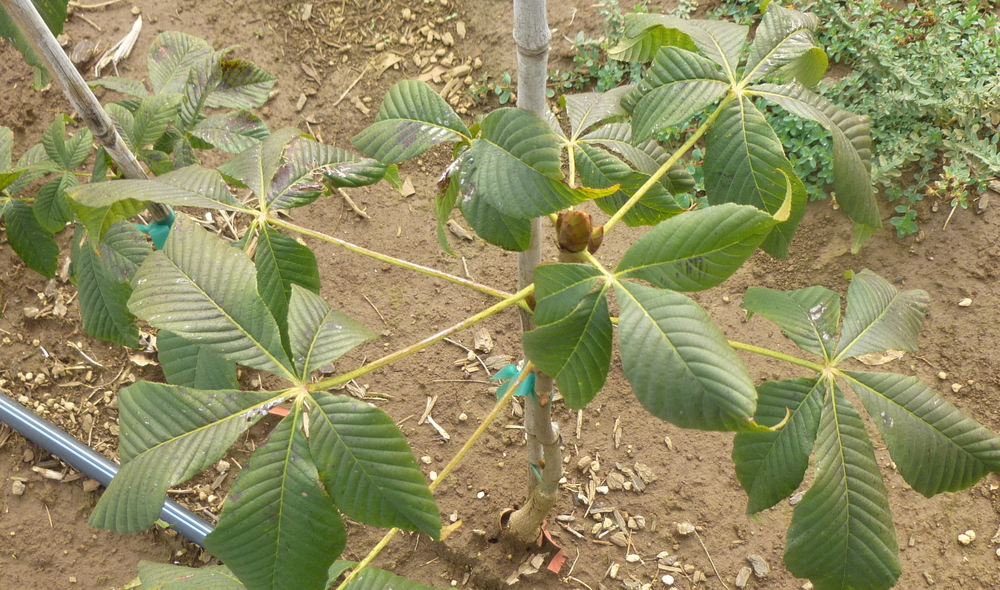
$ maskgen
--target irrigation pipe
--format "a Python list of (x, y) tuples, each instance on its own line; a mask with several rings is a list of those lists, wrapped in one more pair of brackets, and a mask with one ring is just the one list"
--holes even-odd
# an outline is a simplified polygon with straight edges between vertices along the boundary
[[(39, 445), (77, 470), (107, 487), (118, 470), (119, 466), (27, 409), (8, 396), (0, 393), (0, 422), (5, 423), (26, 438)], [(167, 498), (159, 517), (192, 542), (203, 546), (205, 536), (212, 531), (212, 526), (173, 500)]]

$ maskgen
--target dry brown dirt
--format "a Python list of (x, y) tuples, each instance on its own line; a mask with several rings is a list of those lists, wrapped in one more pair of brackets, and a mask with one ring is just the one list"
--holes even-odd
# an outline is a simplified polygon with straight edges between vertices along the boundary
[[(453, 37), (454, 63), (483, 61), (472, 77), (512, 70), (510, 2), (355, 0), (313, 2), (310, 20), (302, 21), (302, 3), (236, 0), (183, 1), (175, 3), (138, 2), (76, 12), (65, 29), (74, 43), (87, 38), (107, 45), (125, 34), (132, 22), (131, 6), (140, 8), (146, 22), (133, 56), (119, 67), (122, 76), (144, 77), (146, 49), (159, 31), (179, 30), (203, 37), (217, 47), (236, 45), (235, 54), (252, 60), (278, 77), (278, 93), (263, 111), (271, 130), (294, 125), (341, 147), (375, 115), (380, 97), (393, 82), (422, 73), (413, 61), (415, 47), (398, 41), (428, 23)], [(584, 480), (574, 467), (581, 456), (600, 456), (602, 476), (619, 464), (646, 463), (659, 478), (642, 493), (613, 491), (600, 502), (646, 519), (647, 528), (631, 535), (632, 550), (644, 559), (626, 564), (624, 548), (592, 542), (591, 521), (572, 523), (585, 531), (583, 540), (552, 524), (549, 529), (570, 557), (559, 575), (543, 571), (519, 582), (520, 588), (619, 589), (622, 583), (603, 576), (611, 563), (621, 564), (620, 574), (663, 588), (654, 555), (665, 550), (708, 577), (698, 588), (728, 587), (750, 553), (762, 555), (772, 568), (767, 580), (750, 579), (749, 588), (798, 589), (804, 585), (785, 571), (780, 560), (791, 509), (786, 501), (753, 519), (744, 515), (745, 500), (731, 464), (732, 434), (691, 432), (651, 419), (630, 395), (616, 357), (606, 387), (585, 411), (580, 438), (575, 433), (576, 416), (561, 406), (554, 412), (566, 435), (568, 483)], [(933, 302), (920, 338), (920, 351), (883, 368), (918, 376), (985, 426), (1000, 432), (998, 365), (1000, 218), (994, 208), (979, 216), (960, 210), (943, 232), (946, 209), (921, 208), (922, 239), (897, 239), (887, 230), (874, 236), (859, 256), (849, 254), (850, 223), (826, 201), (811, 205), (786, 262), (759, 254), (721, 287), (695, 295), (731, 338), (792, 353), (791, 344), (763, 318), (745, 322), (739, 303), (748, 285), (790, 289), (819, 284), (844, 293), (844, 270), (869, 268), (905, 288), (924, 288)], [(51, 458), (21, 437), (0, 430), (0, 584), (5, 588), (118, 588), (133, 578), (138, 559), (200, 563), (210, 557), (162, 530), (127, 537), (88, 528), (85, 522), (100, 492), (84, 492), (81, 479), (68, 483), (45, 480), (30, 468)], [(48, 416), (111, 458), (115, 456), (116, 413), (113, 392), (133, 380), (162, 378), (157, 366), (140, 367), (129, 361), (126, 351), (83, 335), (75, 303), (64, 317), (25, 318), (23, 309), (73, 299), (74, 286), (58, 281), (52, 283), (21, 266), (5, 244), (0, 247), (0, 388), (14, 396), (28, 396), (30, 406), (52, 400)], [(409, 533), (396, 538), (375, 563), (436, 587), (499, 588), (531, 550), (490, 542), (500, 511), (523, 500), (525, 479), (520, 434), (504, 427), (518, 423), (508, 412), (488, 432), (436, 495), (444, 517), (454, 515), (464, 523), (443, 544)], [(967, 491), (925, 499), (908, 487), (891, 467), (884, 445), (875, 444), (891, 499), (904, 572), (898, 588), (988, 589), (1000, 587), (996, 546), (990, 542), (998, 523), (1000, 478), (994, 473)], [(383, 336), (338, 362), (341, 371), (400, 348), (490, 305), (488, 297), (320, 243), (310, 243), (319, 257), (324, 297)], [(468, 376), (455, 364), (466, 352), (442, 342), (421, 353), (360, 379), (375, 403), (399, 421), (417, 456), (430, 456), (424, 471), (440, 470), (494, 404), (479, 372)], [(462, 276), (464, 262), (441, 252), (434, 237), (434, 182), (448, 155), (438, 150), (402, 167), (417, 191), (407, 199), (384, 184), (351, 192), (352, 199), (371, 216), (362, 220), (334, 196), (293, 212), (295, 222), (367, 247)], [(31, 73), (9, 46), (0, 46), (0, 124), (14, 129), (18, 156), (67, 105), (58, 90), (31, 91)], [(554, 59), (566, 70), (570, 38), (580, 29), (597, 36), (599, 19), (590, 0), (558, 0), (550, 4)], [(508, 290), (514, 289), (515, 257), (476, 242), (453, 242), (475, 280)], [(518, 316), (509, 310), (485, 323), (495, 342), (495, 353), (519, 357)], [(759, 381), (798, 376), (793, 366), (744, 354), (750, 373)], [(344, 558), (362, 558), (383, 533), (349, 523), (350, 542)], [(439, 396), (434, 415), (453, 439), (445, 444), (428, 425), (416, 425), (428, 396)], [(639, 232), (617, 230), (599, 254), (611, 264)], [(250, 449), (267, 434), (264, 424), (226, 457), (244, 465)], [(403, 58), (396, 69), (378, 71), (386, 56), (380, 41)], [(81, 414), (57, 409), (64, 400), (91, 413), (92, 427), (80, 421)], [(564, 492), (555, 513), (581, 514)], [(970, 528), (979, 535), (975, 543), (962, 547), (955, 537)], [(11, 476), (28, 479), (23, 496), (12, 495)], [(698, 525), (699, 535), (677, 536), (680, 521)], [(48, 375), (40, 384), (21, 381), (28, 373)], [(677, 588), (693, 587), (690, 577), (677, 573)], [(103, 367), (88, 365), (73, 343)], [(620, 447), (613, 441), (616, 422), (622, 430)], [(303, 110), (295, 111), (301, 93), (308, 96)], [(472, 335), (463, 332), (458, 341), (470, 346)], [(210, 475), (182, 487), (212, 482)], [(237, 468), (219, 488), (225, 493)], [(70, 368), (59, 376), (56, 362)], [(971, 307), (956, 305), (968, 296)]]

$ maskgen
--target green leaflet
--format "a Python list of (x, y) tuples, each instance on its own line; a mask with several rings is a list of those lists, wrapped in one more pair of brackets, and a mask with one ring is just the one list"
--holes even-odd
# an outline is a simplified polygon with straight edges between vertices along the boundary
[(394, 164), (408, 160), (443, 142), (457, 142), (471, 137), (471, 133), (459, 117), (438, 93), (423, 82), (408, 80), (395, 84), (388, 92), (382, 102), (374, 123), (363, 130), (350, 141), (364, 154), (386, 164)]
[(288, 310), (293, 284), (297, 284), (318, 294), (320, 290), (320, 282), (317, 261), (314, 253), (306, 246), (272, 228), (264, 223), (260, 229), (255, 260), (257, 287), (258, 292), (277, 323), (285, 350), (290, 351), (288, 340)]
[(489, 243), (508, 250), (517, 251), (527, 250), (530, 245), (531, 235), (531, 221), (504, 214), (499, 211), (480, 194), (471, 194), (467, 196), (460, 196), (459, 181), (453, 178), (449, 183), (456, 186), (456, 195), (458, 206), (464, 216), (477, 235)]
[(74, 234), (72, 251), (73, 271), (79, 294), (81, 315), (84, 330), (93, 337), (133, 348), (138, 346), (139, 334), (134, 315), (128, 310), (127, 303), (131, 294), (130, 281), (135, 275), (142, 261), (151, 251), (145, 238), (131, 223), (119, 222), (110, 227), (103, 242), (98, 245), (83, 227), (78, 226)]
[(174, 224), (163, 250), (152, 253), (140, 268), (133, 282), (134, 290), (128, 306), (133, 313), (157, 327), (167, 329), (196, 344), (209, 347), (232, 361), (293, 379), (291, 364), (282, 348), (277, 324), (258, 294), (253, 264), (243, 252), (191, 222), (180, 216)]
[[(26, 63), (36, 68), (33, 87), (39, 91), (49, 83), (50, 77), (44, 62), (35, 52), (29, 42), (16, 26), (4, 7), (0, 5), (0, 38), (10, 41), (13, 47), (20, 51)], [(33, 4), (54, 38), (61, 33), (67, 17), (67, 10), (68, 0), (31, 0)]]
[(762, 245), (763, 250), (781, 259), (787, 256), (788, 246), (805, 211), (807, 196), (805, 187), (795, 174), (791, 164), (785, 156), (780, 141), (763, 116), (748, 98), (742, 97), (727, 104), (707, 134), (703, 171), (706, 193), (711, 204), (732, 203), (751, 205), (772, 215), (782, 208), (790, 181), (792, 185), (792, 209), (789, 219), (777, 225)]
[(318, 392), (313, 394), (314, 403), (310, 410), (310, 449), (326, 490), (346, 516), (373, 525), (423, 531), (435, 539), (439, 536), (441, 524), (440, 516), (433, 497), (405, 438), (390, 416), (371, 405), (347, 397)]
[(811, 580), (817, 590), (885, 590), (894, 585), (901, 572), (898, 557), (898, 547), (885, 488), (871, 444), (860, 416), (833, 383), (826, 397), (816, 443), (816, 479), (794, 510), (787, 536), (785, 563), (792, 575)]
[(212, 48), (203, 40), (185, 33), (173, 32), (161, 32), (150, 47), (147, 60), (149, 75), (149, 80), (155, 94), (183, 92), (189, 76), (189, 71), (194, 65), (212, 54)]
[(726, 21), (689, 20), (667, 15), (646, 13), (626, 15), (624, 35), (626, 39), (636, 38), (646, 31), (659, 27), (669, 30), (675, 30), (683, 35), (666, 36), (659, 32), (655, 41), (664, 46), (674, 46), (691, 51), (696, 48), (706, 55), (710, 60), (723, 67), (727, 79), (736, 84), (737, 79), (735, 74), (739, 59), (744, 49), (749, 28)]
[(756, 391), (743, 363), (726, 341), (725, 336), (698, 304), (685, 296), (672, 291), (652, 288), (627, 282), (618, 282), (615, 288), (620, 307), (619, 336), (622, 366), (636, 396), (646, 409), (655, 416), (682, 427), (709, 430), (740, 430), (748, 427), (756, 409)]
[(730, 87), (730, 83), (713, 62), (695, 53), (673, 47), (666, 47), (658, 52), (654, 61), (642, 82), (622, 99), (622, 106), (632, 113), (633, 141), (645, 141), (662, 129), (687, 122), (695, 115), (724, 96)]
[(74, 219), (73, 213), (68, 200), (67, 189), (77, 185), (77, 180), (73, 174), (66, 173), (43, 184), (36, 193), (32, 209), (40, 225), (47, 231), (54, 234), (66, 228), (66, 224)]
[(302, 135), (299, 130), (292, 128), (283, 128), (269, 135), (265, 140), (238, 154), (228, 162), (218, 167), (217, 171), (226, 179), (243, 186), (249, 187), (258, 198), (264, 199), (279, 168), (282, 163), (282, 157), (289, 142), (293, 139)]
[(283, 154), (283, 163), (279, 166), (267, 191), (266, 200), (270, 208), (292, 208), (310, 203), (318, 197), (323, 187), (313, 177), (321, 174), (326, 183), (335, 187), (355, 187), (373, 184), (385, 177), (386, 165), (372, 159), (361, 157), (342, 149), (327, 145), (302, 137), (296, 137), (289, 142)]
[(366, 567), (344, 590), (436, 590), (435, 588), (398, 576), (390, 572), (376, 568), (370, 567)]
[(621, 259), (615, 271), (616, 276), (643, 279), (659, 287), (681, 291), (697, 291), (718, 285), (739, 268), (753, 253), (776, 222), (766, 213), (749, 206), (725, 204), (689, 212), (659, 223), (655, 228), (634, 242)]
[(838, 360), (871, 352), (881, 352), (887, 350), (903, 350), (912, 352), (917, 350), (917, 338), (929, 304), (929, 296), (922, 289), (899, 292), (887, 281), (869, 270), (865, 269), (854, 275), (847, 293), (847, 310), (844, 317), (843, 328), (836, 355)]
[[(630, 162), (637, 171), (647, 175), (653, 175), (670, 156), (656, 141), (650, 140), (633, 145), (631, 124), (625, 123), (611, 123), (594, 130), (581, 138), (581, 143), (601, 145), (620, 155)], [(690, 191), (695, 185), (695, 180), (681, 163), (674, 163), (659, 181), (673, 196)]]
[(121, 433), (119, 440), (122, 467), (102, 496), (89, 519), (89, 525), (122, 533), (138, 533), (151, 526), (160, 513), (169, 486), (185, 481), (217, 461), (245, 430), (268, 412), (263, 404), (275, 398), (271, 392), (256, 393), (227, 390), (209, 392), (141, 381), (121, 391), (119, 398)]
[(822, 356), (830, 362), (833, 358), (840, 317), (840, 297), (838, 293), (818, 286), (803, 289), (783, 292), (759, 287), (749, 287), (740, 305), (751, 314), (758, 314), (776, 323), (786, 335), (802, 349)]
[(606, 296), (607, 284), (602, 285), (598, 291), (590, 292), (600, 275), (599, 271), (587, 265), (573, 264), (551, 264), (537, 266), (535, 273), (537, 303), (534, 318), (537, 327), (523, 335), (525, 352), (530, 360), (543, 371), (555, 379), (568, 406), (574, 409), (583, 409), (603, 386), (610, 366), (612, 346), (612, 326)]
[(247, 110), (240, 110), (226, 113), (211, 116), (197, 123), (191, 130), (191, 134), (200, 139), (225, 152), (235, 154), (248, 149), (269, 135), (269, 130), (261, 118)]
[(776, 431), (741, 432), (736, 434), (732, 456), (740, 483), (749, 495), (746, 514), (754, 514), (771, 507), (794, 492), (801, 483), (808, 465), (819, 424), (825, 390), (824, 384), (816, 379), (799, 378), (790, 380), (762, 383), (757, 389), (758, 397), (755, 418), (759, 424), (774, 427), (789, 417), (788, 422)]
[(915, 490), (928, 497), (946, 491), (957, 491), (972, 486), (990, 472), (1000, 471), (1000, 438), (967, 416), (915, 377), (878, 373), (845, 372), (851, 387), (861, 399), (887, 446), (902, 476)]
[(205, 106), (211, 108), (225, 108), (242, 109), (259, 108), (263, 106), (269, 98), (269, 94), (277, 79), (251, 62), (237, 59), (233, 60), (220, 58), (216, 72), (217, 82), (205, 101)]
[[(576, 165), (583, 185), (592, 188), (607, 188), (618, 185), (618, 190), (610, 196), (595, 199), (595, 203), (605, 212), (613, 216), (649, 179), (649, 175), (634, 171), (626, 164), (600, 148), (583, 144), (575, 152)], [(654, 225), (664, 220), (679, 214), (685, 211), (661, 183), (655, 183), (625, 215), (621, 220), (629, 226)]]
[(305, 380), (313, 370), (333, 362), (354, 348), (367, 341), (378, 338), (375, 334), (343, 313), (332, 309), (322, 297), (296, 284), (292, 284), (290, 301), (288, 309), (288, 330), (295, 367), (300, 377)]
[(65, 138), (66, 131), (65, 127), (66, 115), (58, 115), (51, 126), (42, 134), (42, 145), (48, 158), (59, 166), (63, 171), (71, 172), (81, 164), (89, 154), (92, 147), (93, 136), (88, 128), (84, 127), (79, 130), (69, 139)]
[(242, 205), (230, 192), (219, 172), (195, 165), (182, 168), (148, 180), (117, 180), (100, 183), (82, 185), (68, 190), (69, 194), (78, 204), (74, 208), (79, 214), (81, 206), (88, 208), (97, 208), (110, 206), (127, 201), (150, 201), (177, 206), (190, 206), (252, 213), (254, 211)]
[(297, 403), (292, 412), (281, 421), (264, 444), (254, 452), (246, 469), (240, 471), (228, 496), (218, 526), (205, 538), (205, 547), (224, 561), (250, 590), (325, 590), (329, 567), (346, 546), (346, 531), (335, 504), (320, 485), (317, 470), (310, 452), (309, 433), (301, 403)]
[(192, 568), (156, 562), (140, 561), (138, 565), (141, 590), (245, 590), (245, 588), (227, 567), (221, 565)]
[(235, 389), (239, 387), (235, 363), (224, 358), (208, 347), (196, 345), (167, 330), (161, 329), (157, 334), (157, 357), (168, 383), (200, 390)]
[(814, 43), (813, 34), (820, 20), (814, 15), (784, 8), (776, 3), (769, 3), (757, 30), (745, 68), (742, 82), (750, 83), (794, 61), (814, 49), (818, 49)]
[(0, 214), (5, 222), (7, 239), (11, 247), (28, 267), (42, 275), (51, 278), (55, 276), (58, 261), (59, 249), (53, 236), (40, 225), (31, 207), (19, 200), (13, 198), (0, 210)]
[(564, 95), (567, 114), (570, 121), (571, 131), (571, 139), (576, 140), (591, 127), (602, 122), (625, 117), (627, 113), (620, 103), (623, 96), (631, 90), (633, 86), (625, 85), (599, 93), (595, 92), (570, 95)]

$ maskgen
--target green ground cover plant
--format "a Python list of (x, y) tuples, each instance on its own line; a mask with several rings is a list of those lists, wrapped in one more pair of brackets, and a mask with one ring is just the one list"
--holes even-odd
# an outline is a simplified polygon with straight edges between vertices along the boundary
[[(266, 75), (250, 65), (234, 68), (202, 42), (181, 34), (162, 33), (150, 53), (150, 85), (111, 81), (137, 98), (107, 108), (133, 147), (163, 153), (146, 161), (157, 177), (145, 180), (109, 178), (108, 165), (88, 183), (65, 188), (79, 292), (110, 293), (87, 330), (109, 323), (128, 336), (137, 317), (157, 328), (166, 383), (137, 382), (119, 392), (121, 470), (91, 514), (91, 525), (121, 532), (138, 532), (154, 524), (168, 489), (211, 467), (246, 430), (280, 402), (292, 407), (239, 474), (205, 547), (227, 565), (195, 571), (145, 563), (139, 572), (143, 587), (327, 588), (350, 569), (339, 590), (426, 587), (366, 565), (400, 528), (440, 537), (441, 517), (432, 494), (524, 383), (552, 377), (569, 408), (582, 409), (600, 392), (608, 375), (616, 330), (622, 367), (636, 399), (653, 417), (686, 428), (737, 432), (733, 459), (752, 514), (773, 505), (798, 489), (815, 452), (815, 480), (793, 513), (784, 560), (790, 571), (823, 589), (890, 588), (900, 574), (897, 543), (882, 477), (857, 408), (843, 395), (843, 382), (861, 399), (905, 480), (924, 496), (966, 488), (1000, 466), (1000, 440), (912, 376), (851, 371), (840, 366), (848, 358), (889, 349), (913, 351), (929, 299), (923, 291), (900, 291), (871, 271), (858, 271), (851, 283), (842, 322), (840, 294), (818, 287), (786, 292), (750, 288), (742, 305), (773, 322), (811, 358), (798, 358), (752, 344), (730, 341), (689, 293), (717, 286), (759, 249), (783, 258), (806, 205), (807, 192), (762, 110), (770, 103), (824, 127), (832, 136), (833, 181), (841, 208), (854, 225), (856, 249), (881, 225), (870, 176), (870, 136), (866, 119), (839, 108), (810, 90), (826, 71), (826, 55), (814, 42), (817, 17), (772, 4), (749, 41), (750, 28), (727, 22), (638, 13), (625, 18), (616, 54), (622, 61), (651, 63), (639, 84), (565, 97), (566, 128), (525, 110), (501, 107), (470, 127), (426, 84), (404, 80), (388, 90), (373, 124), (351, 140), (359, 154), (319, 142), (295, 128), (242, 136), (232, 119), (213, 130), (214, 145), (243, 142), (229, 161), (213, 170), (186, 158), (207, 139), (194, 131), (215, 115), (185, 117), (196, 105), (246, 108), (268, 92)], [(440, 231), (456, 208), (481, 238), (506, 250), (526, 251), (533, 239), (532, 219), (546, 219), (560, 249), (560, 262), (537, 266), (532, 283), (512, 294), (372, 251), (289, 222), (277, 212), (312, 205), (339, 187), (365, 186), (393, 176), (394, 167), (442, 144), (453, 154), (436, 201)], [(426, 482), (401, 431), (383, 410), (329, 391), (515, 306), (530, 314), (535, 328), (524, 334), (525, 362), (510, 373), (497, 405), (432, 484)], [(374, 337), (372, 332), (323, 300), (316, 256), (292, 235), (324, 242), (491, 295), (496, 303), (439, 332), (348, 372), (317, 379), (314, 371)], [(239, 240), (226, 240), (180, 214), (154, 250), (128, 219), (149, 203), (206, 208), (238, 215), (249, 227)], [(359, 565), (337, 560), (347, 541), (342, 516), (392, 530)], [(755, 386), (736, 349), (778, 358), (808, 370), (810, 376)], [(614, 262), (597, 258), (601, 242), (619, 224), (651, 227)], [(691, 209), (677, 199), (695, 185), (680, 159), (704, 140), (701, 169), (707, 206)], [(284, 384), (270, 391), (240, 391), (236, 365), (275, 374)], [(66, 141), (59, 120), (50, 132), (61, 175), (75, 160), (83, 130)], [(667, 149), (655, 140), (663, 130), (685, 127), (697, 121), (678, 149)], [(541, 483), (563, 464), (545, 452), (528, 467)], [(5, 191), (1, 204), (9, 237), (12, 212), (34, 204)], [(611, 217), (601, 226), (579, 207), (591, 200)], [(7, 190), (32, 170), (7, 164)], [(552, 391), (526, 392), (538, 405), (550, 405)], [(247, 188), (251, 196), (237, 200), (230, 187)], [(232, 71), (247, 84), (222, 83)], [(94, 281), (83, 280), (83, 268), (93, 268)]]

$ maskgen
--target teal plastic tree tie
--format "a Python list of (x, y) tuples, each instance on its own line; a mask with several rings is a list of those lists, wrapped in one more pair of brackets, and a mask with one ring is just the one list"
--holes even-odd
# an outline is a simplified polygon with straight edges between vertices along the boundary
[(162, 250), (170, 231), (172, 225), (176, 218), (176, 214), (172, 211), (168, 217), (162, 220), (156, 221), (148, 225), (136, 224), (137, 228), (144, 233), (150, 235), (157, 250)]
[[(497, 400), (499, 401), (505, 394), (512, 379), (519, 374), (519, 370), (517, 366), (513, 364), (508, 364), (493, 375), (490, 379), (492, 381), (503, 381), (504, 383), (497, 389)], [(514, 393), (515, 396), (534, 395), (534, 389), (536, 377), (535, 373), (530, 373), (524, 379)]]

